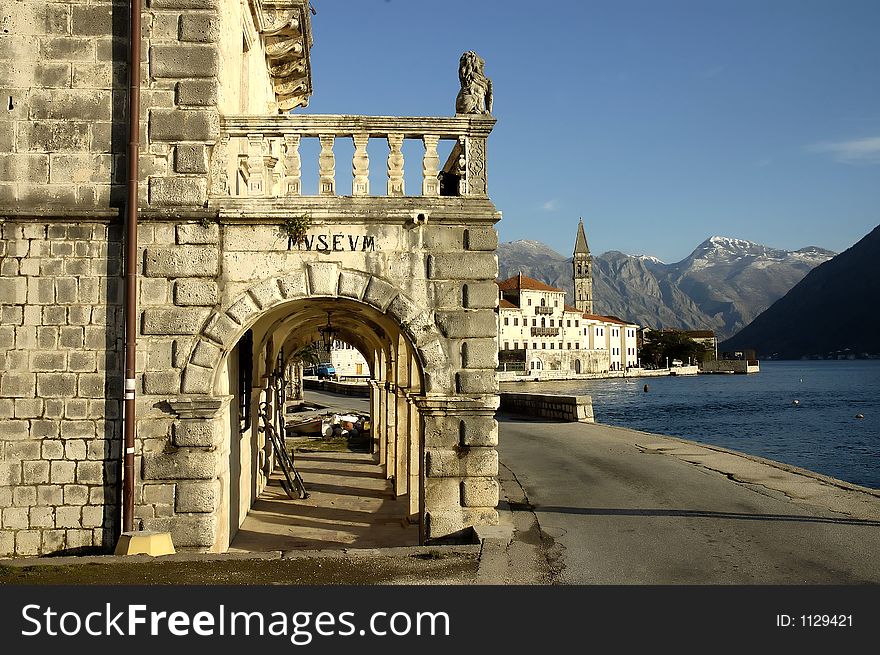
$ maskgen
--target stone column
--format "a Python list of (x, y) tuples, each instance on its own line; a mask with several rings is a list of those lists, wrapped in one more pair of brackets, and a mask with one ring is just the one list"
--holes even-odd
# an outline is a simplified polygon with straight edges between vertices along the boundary
[(387, 452), (385, 434), (387, 397), (384, 380), (376, 383), (377, 395), (377, 411), (373, 422), (374, 438), (377, 444), (378, 463), (383, 466), (387, 463)]
[(228, 461), (223, 462), (224, 444), (219, 429), (225, 409), (232, 397), (217, 398), (205, 396), (174, 400), (169, 403), (177, 418), (172, 427), (171, 444), (175, 448), (172, 452), (144, 453), (142, 477), (144, 488), (150, 485), (175, 485), (173, 513), (169, 516), (142, 519), (143, 530), (170, 531), (175, 548), (221, 551), (228, 547), (228, 533), (224, 543), (220, 538), (224, 529), (224, 516), (228, 508), (223, 506), (224, 484), (228, 485)]
[(493, 525), (498, 523), (497, 507), (499, 491), (497, 480), (498, 470), (497, 438), (498, 428), (494, 416), (497, 406), (497, 397), (487, 399), (416, 397), (414, 400), (424, 420), (425, 453), (424, 508), (425, 540), (462, 535), (474, 525)]
[(378, 383), (374, 380), (369, 380), (368, 382), (370, 389), (370, 452), (373, 454), (377, 464), (379, 459), (379, 445), (377, 442), (378, 426), (378, 419), (380, 411), (380, 391)]
[(409, 462), (409, 441), (410, 437), (409, 408), (405, 390), (398, 386), (396, 393), (396, 399), (395, 460), (394, 485), (394, 491), (396, 498), (409, 493), (409, 476), (408, 472)]
[(408, 428), (409, 426), (408, 490), (409, 518), (410, 522), (418, 521), (420, 502), (422, 492), (420, 482), (420, 477), (422, 456), (420, 452), (422, 448), (420, 436), (420, 416), (412, 395), (408, 395), (407, 400)]
[(385, 386), (385, 422), (384, 426), (383, 437), (385, 452), (385, 474), (387, 479), (393, 479), (396, 469), (396, 387), (392, 382), (386, 381)]

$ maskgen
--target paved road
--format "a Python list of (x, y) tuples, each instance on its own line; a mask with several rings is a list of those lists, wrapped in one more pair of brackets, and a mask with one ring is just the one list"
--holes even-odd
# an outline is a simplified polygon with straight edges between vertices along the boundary
[(369, 397), (350, 396), (314, 390), (304, 389), (304, 398), (305, 401), (318, 403), (331, 409), (346, 410), (354, 411), (362, 413), (370, 413)]
[(522, 486), (528, 505), (511, 497), (515, 515), (531, 506), (542, 531), (554, 540), (548, 552), (555, 569), (554, 581), (566, 584), (713, 584), (880, 583), (880, 497), (747, 458), (690, 443), (608, 426), (541, 422), (501, 416), (500, 445), (503, 490), (508, 493), (513, 478)]

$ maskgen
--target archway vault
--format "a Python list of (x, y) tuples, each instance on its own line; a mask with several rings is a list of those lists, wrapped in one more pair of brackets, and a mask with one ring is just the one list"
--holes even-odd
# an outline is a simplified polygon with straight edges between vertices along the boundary
[[(290, 306), (306, 299), (311, 303), (302, 323), (304, 330), (313, 332), (326, 321), (326, 307), (332, 307), (333, 301), (350, 301), (349, 307), (364, 306), (364, 318), (391, 335), (398, 331), (407, 337), (424, 374), (424, 389), (430, 392), (431, 378), (436, 379), (448, 369), (447, 355), (443, 348), (440, 334), (434, 322), (432, 311), (420, 306), (389, 281), (357, 271), (345, 269), (334, 263), (313, 263), (304, 265), (301, 270), (268, 278), (250, 287), (224, 310), (216, 311), (207, 319), (183, 371), (180, 390), (182, 394), (212, 394), (216, 386), (219, 363), (246, 331), (259, 321), (283, 320), (291, 314)], [(347, 327), (349, 334), (357, 334), (358, 319), (347, 320), (340, 314), (340, 324)]]

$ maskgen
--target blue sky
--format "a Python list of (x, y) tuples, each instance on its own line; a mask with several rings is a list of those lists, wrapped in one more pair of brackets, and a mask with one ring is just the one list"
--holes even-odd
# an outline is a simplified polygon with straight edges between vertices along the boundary
[[(501, 240), (536, 239), (570, 255), (579, 215), (584, 217), (591, 249), (655, 255), (668, 262), (679, 261), (709, 235), (725, 235), (789, 249), (815, 245), (841, 252), (880, 223), (880, 3), (876, 0), (548, 0), (527, 2), (518, 0), (313, 0), (313, 95), (307, 112), (391, 115), (453, 115), (458, 59), (465, 50), (476, 50), (486, 61), (486, 74), (493, 80), (497, 123), (489, 143), (489, 194), (504, 216), (497, 226)], [(419, 155), (408, 158), (408, 173), (420, 174)], [(343, 150), (337, 148), (337, 175), (345, 172)], [(371, 152), (373, 174), (385, 171)]]

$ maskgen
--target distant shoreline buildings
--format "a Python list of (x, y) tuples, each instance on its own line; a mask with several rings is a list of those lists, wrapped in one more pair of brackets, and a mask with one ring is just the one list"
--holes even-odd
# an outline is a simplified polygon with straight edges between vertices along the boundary
[(565, 304), (565, 291), (521, 274), (497, 282), (499, 289), (498, 328), (499, 342), (499, 371), (522, 371), (529, 374), (545, 371), (566, 371), (576, 374), (592, 374), (622, 371), (639, 366), (637, 338), (640, 325), (616, 317), (593, 314), (592, 261), (581, 219), (578, 226), (572, 263), (572, 274), (575, 292), (575, 306)]

